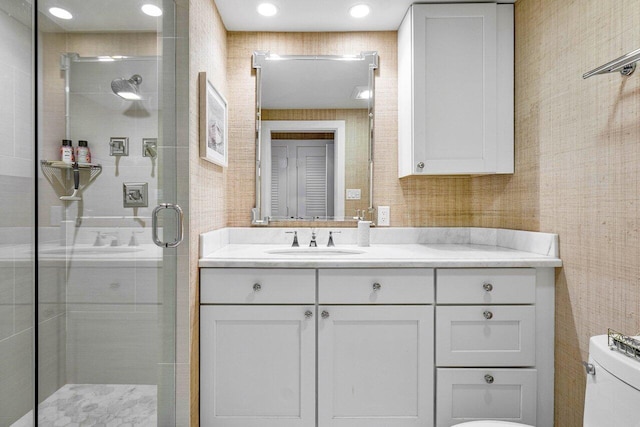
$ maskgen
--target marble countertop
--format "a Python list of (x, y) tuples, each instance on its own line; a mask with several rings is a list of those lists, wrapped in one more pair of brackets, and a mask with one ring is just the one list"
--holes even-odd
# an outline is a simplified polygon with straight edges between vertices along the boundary
[[(336, 244), (335, 250), (355, 253), (327, 254), (326, 243), (319, 238), (318, 248), (308, 248), (305, 240), (300, 240), (301, 248), (291, 248), (290, 244), (269, 242), (268, 239), (256, 237), (259, 232), (251, 236), (246, 232), (230, 229), (214, 232), (201, 238), (201, 246), (209, 250), (200, 257), (199, 267), (331, 268), (419, 267), (560, 267), (563, 263), (557, 255), (557, 236), (552, 234), (524, 232), (509, 230), (505, 233), (495, 229), (440, 229), (437, 233), (432, 229), (425, 233), (423, 228), (420, 234), (413, 230), (414, 239), (427, 242), (410, 242), (398, 241), (398, 234), (412, 235), (409, 229), (397, 230), (394, 244), (373, 243), (368, 247), (359, 247), (343, 238), (348, 244)], [(290, 253), (269, 253), (283, 250)], [(432, 236), (425, 239), (426, 234)]]

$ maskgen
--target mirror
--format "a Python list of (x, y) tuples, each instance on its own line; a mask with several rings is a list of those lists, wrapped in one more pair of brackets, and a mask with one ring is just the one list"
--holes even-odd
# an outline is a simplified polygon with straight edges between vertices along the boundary
[(374, 91), (374, 71), (378, 65), (377, 52), (365, 52), (355, 55), (327, 56), (287, 56), (266, 52), (254, 52), (253, 66), (256, 70), (256, 110), (257, 130), (256, 153), (256, 203), (252, 213), (252, 224), (263, 225), (273, 221), (329, 220), (345, 221), (372, 211), (372, 142)]

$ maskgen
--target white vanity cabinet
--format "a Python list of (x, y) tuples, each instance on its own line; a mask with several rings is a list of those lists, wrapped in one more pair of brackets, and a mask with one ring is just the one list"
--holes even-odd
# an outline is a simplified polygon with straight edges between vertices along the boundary
[(200, 423), (209, 427), (416, 427), (451, 426), (469, 420), (492, 419), (520, 422), (541, 427), (553, 427), (553, 356), (554, 268), (219, 268), (201, 268), (200, 353)]
[(433, 351), (434, 335), (434, 270), (426, 268), (396, 269), (254, 269), (210, 268), (201, 270), (200, 359), (200, 410), (201, 425), (216, 427), (259, 427), (317, 426), (326, 427), (428, 427), (433, 425), (434, 371)]
[(232, 269), (201, 269), (200, 349), (201, 425), (216, 427), (315, 427), (316, 377), (315, 269)]
[(325, 427), (408, 427), (433, 425), (433, 329), (434, 273), (432, 269), (319, 269), (318, 274), (318, 314), (318, 425)]
[(460, 4), (415, 4), (410, 7), (398, 31), (398, 54), (399, 176), (422, 175), (478, 174), (514, 173), (513, 86), (514, 47), (513, 5), (489, 3), (464, 3)]
[[(537, 322), (537, 270), (532, 268), (437, 269), (436, 345), (437, 386), (436, 393), (436, 427), (447, 427), (467, 421), (486, 419), (517, 422), (531, 425), (546, 426), (548, 421), (537, 424), (538, 398), (538, 372), (537, 368), (539, 353), (537, 346), (546, 343), (537, 343), (539, 326)], [(543, 365), (545, 360), (554, 356), (552, 352), (540, 358)], [(546, 381), (541, 391), (550, 386)], [(552, 331), (539, 331), (553, 335)], [(543, 304), (541, 315), (546, 311)]]

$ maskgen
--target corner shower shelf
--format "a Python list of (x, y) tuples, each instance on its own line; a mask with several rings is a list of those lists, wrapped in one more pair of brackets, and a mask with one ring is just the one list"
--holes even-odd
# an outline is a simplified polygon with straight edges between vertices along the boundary
[[(58, 186), (66, 193), (68, 189), (73, 187), (72, 165), (61, 161), (41, 160), (41, 168), (44, 175), (54, 188)], [(102, 171), (102, 166), (99, 164), (89, 163), (91, 164), (78, 164), (79, 171), (81, 172), (79, 191), (81, 191), (91, 183)], [(89, 172), (88, 178), (83, 179), (83, 175), (87, 176), (84, 172)]]

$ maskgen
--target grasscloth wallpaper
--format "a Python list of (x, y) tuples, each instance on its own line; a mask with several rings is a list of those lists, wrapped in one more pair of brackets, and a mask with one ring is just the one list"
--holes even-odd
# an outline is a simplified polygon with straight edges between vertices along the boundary
[(192, 426), (199, 426), (199, 282), (198, 257), (199, 234), (224, 227), (226, 223), (225, 205), (226, 201), (225, 185), (227, 177), (225, 169), (199, 158), (199, 101), (198, 72), (203, 71), (207, 72), (208, 78), (221, 94), (229, 100), (226, 71), (227, 49), (226, 31), (215, 5), (212, 0), (189, 0), (189, 165), (189, 233), (190, 321), (191, 344), (190, 359), (191, 378), (190, 387), (190, 413)]
[(582, 427), (585, 375), (580, 362), (588, 357), (588, 340), (591, 335), (604, 334), (609, 326), (631, 334), (640, 330), (640, 72), (624, 79), (618, 74), (596, 76), (584, 81), (581, 76), (587, 71), (640, 47), (640, 5), (637, 0), (519, 0), (516, 4), (516, 174), (512, 177), (484, 177), (471, 180), (473, 225), (537, 230), (560, 234), (560, 254), (565, 266), (557, 271), (556, 296), (556, 427)]
[(397, 226), (440, 225), (469, 225), (470, 189), (471, 177), (430, 178), (424, 177), (398, 180), (397, 172), (397, 32), (278, 33), (228, 32), (228, 68), (229, 90), (234, 101), (230, 106), (230, 135), (231, 139), (229, 177), (227, 189), (227, 206), (228, 226), (250, 226), (250, 210), (255, 204), (254, 174), (255, 168), (255, 119), (255, 73), (251, 67), (251, 55), (256, 50), (265, 50), (280, 54), (321, 55), (350, 54), (374, 50), (379, 53), (379, 68), (376, 73), (374, 168), (374, 205), (387, 205), (391, 207), (391, 225)]

